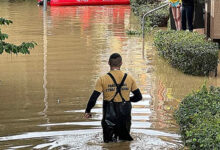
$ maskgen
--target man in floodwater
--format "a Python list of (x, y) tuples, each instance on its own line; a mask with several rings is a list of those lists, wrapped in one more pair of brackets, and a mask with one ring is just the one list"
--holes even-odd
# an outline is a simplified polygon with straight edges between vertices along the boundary
[[(90, 114), (91, 109), (95, 106), (97, 99), (103, 91), (103, 117), (101, 122), (103, 130), (103, 138), (105, 143), (113, 142), (120, 140), (130, 141), (134, 139), (130, 136), (131, 118), (131, 102), (137, 102), (142, 99), (142, 95), (139, 89), (137, 88), (136, 83), (133, 78), (120, 70), (122, 63), (122, 58), (119, 53), (114, 53), (110, 56), (108, 64), (110, 65), (110, 72), (103, 76), (98, 79), (94, 90), (88, 102), (85, 114), (86, 119), (91, 117), (91, 112)], [(134, 95), (130, 97), (130, 92)]]

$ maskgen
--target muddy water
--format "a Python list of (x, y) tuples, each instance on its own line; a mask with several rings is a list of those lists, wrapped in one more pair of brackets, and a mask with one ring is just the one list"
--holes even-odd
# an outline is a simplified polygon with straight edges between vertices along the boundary
[[(157, 56), (152, 45), (152, 40), (150, 37), (146, 39), (144, 56), (142, 50), (141, 38), (137, 36), (130, 36), (126, 35), (126, 30), (131, 29), (135, 29), (138, 25), (138, 20), (132, 14), (129, 6), (103, 6), (49, 7), (45, 15), (43, 13), (42, 8), (37, 6), (35, 1), (14, 1), (2, 0), (0, 6), (0, 16), (13, 20), (13, 24), (7, 27), (3, 27), (1, 31), (9, 34), (8, 42), (18, 44), (24, 41), (34, 41), (38, 43), (35, 49), (31, 51), (31, 55), (12, 55), (6, 54), (0, 55), (0, 117), (0, 149), (86, 149), (97, 150), (104, 149), (125, 150), (129, 149), (133, 150), (158, 149), (179, 149), (183, 147), (178, 132), (178, 127), (173, 119), (172, 115), (173, 111), (177, 106), (181, 98), (193, 90), (197, 89), (206, 81), (208, 85), (220, 85), (219, 78), (207, 78), (187, 76), (170, 67), (166, 62)], [(102, 143), (102, 135), (100, 123), (102, 112), (102, 97), (100, 97), (95, 108), (93, 110), (93, 118), (89, 120), (83, 118), (83, 113), (98, 76), (105, 74), (109, 69), (107, 62), (109, 55), (114, 52), (122, 53), (123, 59), (123, 65), (122, 70), (134, 76), (143, 94), (143, 101), (133, 104), (132, 116), (132, 128), (131, 133), (135, 140), (131, 142), (123, 142), (107, 144)]]

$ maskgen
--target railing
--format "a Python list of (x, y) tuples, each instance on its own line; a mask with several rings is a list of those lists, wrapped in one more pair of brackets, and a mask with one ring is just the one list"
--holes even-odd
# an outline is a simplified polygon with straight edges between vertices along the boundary
[(142, 43), (143, 47), (142, 46), (143, 53), (143, 58), (144, 56), (144, 43), (145, 33), (144, 29), (145, 23), (145, 17), (151, 13), (156, 11), (169, 5), (169, 3), (165, 3), (165, 4), (158, 7), (152, 10), (151, 10), (143, 15), (142, 20), (142, 31), (143, 45)]

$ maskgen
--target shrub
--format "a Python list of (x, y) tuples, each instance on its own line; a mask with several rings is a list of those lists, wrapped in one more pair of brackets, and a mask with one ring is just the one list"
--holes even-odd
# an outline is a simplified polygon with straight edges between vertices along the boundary
[[(28, 54), (31, 52), (28, 50), (34, 48), (35, 45), (38, 45), (34, 42), (26, 42), (28, 43), (23, 42), (22, 44), (18, 45), (19, 46), (9, 43), (8, 43), (3, 40), (8, 39), (8, 35), (1, 32), (1, 28), (0, 30), (0, 54), (1, 54), (5, 51), (7, 53), (11, 53), (18, 54), (16, 53)], [(8, 25), (14, 22), (10, 21), (12, 20), (8, 20), (4, 18), (0, 18), (0, 25)]]
[(154, 39), (154, 44), (156, 47), (160, 55), (166, 59), (172, 66), (178, 69), (187, 74), (198, 75), (204, 76), (204, 75), (208, 76), (211, 71), (215, 71), (217, 69), (218, 61), (218, 44), (210, 41), (207, 41), (204, 36), (194, 32), (180, 31), (168, 30), (170, 31), (160, 31), (156, 32)]
[[(147, 16), (145, 22), (146, 20), (146, 25), (151, 26), (157, 26), (162, 27), (167, 26), (167, 22), (169, 18), (169, 12), (168, 7), (166, 7), (152, 13)], [(147, 12), (163, 4), (157, 1), (143, 1), (143, 3), (136, 0), (132, 0), (131, 2), (131, 6), (132, 10), (133, 11), (135, 15), (140, 16), (142, 18), (143, 15)]]
[(142, 33), (140, 31), (134, 30), (128, 30), (127, 29), (126, 34), (131, 35), (140, 35)]
[(211, 87), (209, 91), (206, 87), (207, 86), (203, 86), (200, 90), (189, 95), (184, 98), (180, 104), (178, 109), (175, 113), (175, 118), (177, 122), (180, 126), (180, 130), (182, 138), (185, 143), (186, 146), (189, 146), (190, 149), (197, 150), (219, 150), (220, 148), (220, 88)]
[(134, 3), (135, 3), (139, 5), (148, 4), (159, 3), (160, 0), (131, 0), (132, 5)]

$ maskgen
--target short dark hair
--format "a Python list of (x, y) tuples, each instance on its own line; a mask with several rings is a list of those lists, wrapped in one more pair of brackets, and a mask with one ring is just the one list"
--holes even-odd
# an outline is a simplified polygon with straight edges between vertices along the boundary
[(110, 56), (109, 61), (109, 65), (112, 67), (120, 67), (122, 62), (122, 58), (120, 54), (116, 53), (114, 53)]

